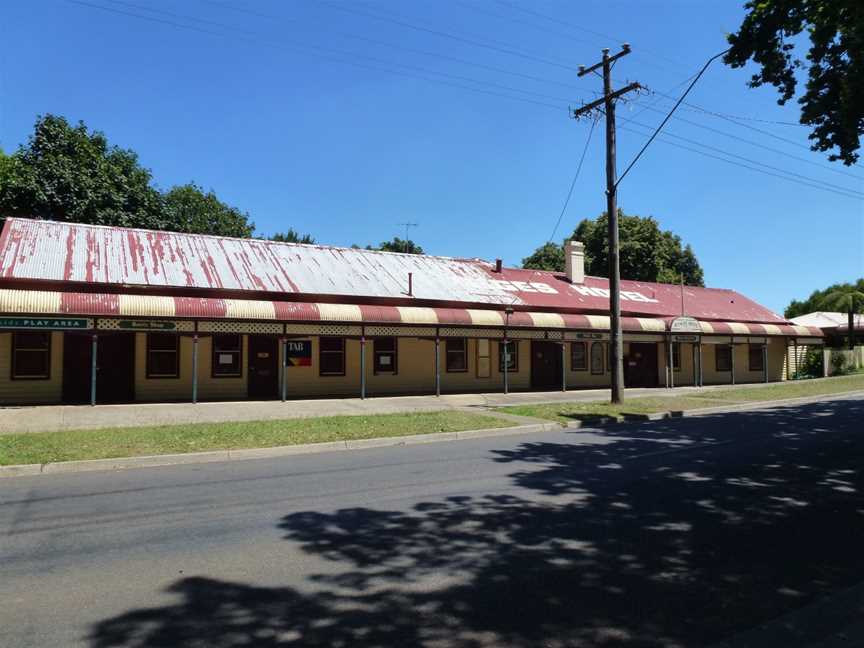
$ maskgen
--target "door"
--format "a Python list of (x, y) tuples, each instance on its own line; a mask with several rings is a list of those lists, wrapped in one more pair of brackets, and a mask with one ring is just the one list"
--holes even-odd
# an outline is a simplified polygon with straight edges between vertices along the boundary
[(657, 345), (653, 343), (629, 343), (629, 354), (624, 358), (625, 369), (624, 374), (626, 387), (658, 387), (658, 360)]
[[(99, 333), (97, 345), (96, 403), (111, 403), (130, 402), (134, 400), (134, 333)], [(63, 401), (69, 403), (90, 403), (91, 389), (92, 335), (67, 333), (64, 338), (63, 387)]]
[(276, 399), (278, 395), (279, 380), (278, 363), (279, 358), (278, 347), (278, 340), (272, 337), (264, 336), (249, 336), (248, 347), (248, 399), (253, 400), (263, 400)]
[(562, 357), (560, 344), (546, 341), (531, 341), (531, 384), (534, 389), (549, 389), (560, 388), (562, 384)]

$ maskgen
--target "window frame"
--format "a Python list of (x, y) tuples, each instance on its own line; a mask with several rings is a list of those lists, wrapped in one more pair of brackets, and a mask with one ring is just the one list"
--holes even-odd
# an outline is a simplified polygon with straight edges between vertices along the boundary
[[(398, 375), (398, 337), (394, 336), (386, 336), (373, 338), (373, 375)], [(392, 350), (378, 350), (378, 344), (384, 340), (392, 340), (393, 344)], [(392, 364), (389, 368), (380, 364), (380, 357), (386, 355), (392, 356)]]
[(508, 340), (505, 342), (501, 340), (498, 344), (498, 365), (499, 373), (504, 374), (504, 350), (506, 346), (512, 345), (513, 352), (511, 353), (512, 369), (508, 364), (507, 373), (518, 373), (519, 369), (519, 349), (518, 340)]
[[(318, 341), (318, 360), (319, 376), (323, 377), (342, 376), (346, 376), (346, 339), (342, 336), (319, 336)], [(323, 361), (325, 354), (329, 357), (339, 355), (341, 371), (325, 371)], [(330, 341), (337, 340), (340, 342), (340, 350), (324, 349), (324, 340)]]
[[(211, 377), (215, 379), (228, 378), (242, 378), (243, 374), (243, 334), (236, 334), (227, 333), (223, 334), (215, 334), (211, 336)], [(217, 371), (217, 366), (222, 366), (217, 363), (217, 353), (226, 354), (236, 354), (237, 358), (237, 373), (223, 373)], [(222, 337), (234, 337), (236, 336), (238, 340), (238, 347), (235, 349), (221, 349), (217, 348), (216, 339)]]
[[(589, 369), (588, 342), (583, 341), (570, 342), (570, 367), (571, 371), (576, 372), (588, 371)], [(576, 364), (574, 352), (577, 347), (582, 347), (582, 354), (583, 366), (577, 366)]]
[[(445, 369), (446, 373), (467, 373), (469, 369), (468, 366), (468, 342), (467, 338), (449, 338), (445, 340)], [(462, 369), (451, 369), (450, 362), (451, 355), (462, 357)], [(450, 344), (461, 343), (461, 349), (451, 349)]]
[[(602, 342), (596, 341), (591, 343), (589, 351), (590, 354), (589, 359), (589, 364), (591, 375), (604, 375), (606, 372), (607, 352), (605, 348), (607, 346)], [(595, 371), (595, 354), (594, 349), (600, 347), (600, 353), (599, 357), (600, 361), (600, 367), (599, 371)]]
[[(39, 332), (24, 331), (12, 333), (10, 344), (10, 380), (51, 380), (51, 366), (53, 337), (51, 332)], [(45, 374), (33, 375), (19, 375), (17, 372), (17, 364), (16, 360), (18, 351), (31, 352), (39, 352), (45, 354)], [(18, 336), (21, 335), (39, 335), (44, 336), (46, 343), (45, 348), (18, 348), (17, 344)]]
[(671, 346), (672, 356), (672, 363), (673, 371), (679, 372), (682, 370), (681, 357), (681, 342), (673, 341), (670, 346)]
[[(722, 373), (732, 372), (733, 361), (732, 357), (733, 347), (731, 344), (719, 344), (715, 346), (715, 372)], [(728, 368), (722, 368), (720, 365), (720, 359), (724, 356), (726, 352), (728, 352), (729, 362)], [(724, 350), (722, 357), (719, 351)]]
[[(169, 333), (162, 333), (146, 332), (146, 379), (179, 379), (181, 374), (180, 349), (180, 335)], [(176, 370), (174, 374), (157, 374), (152, 371), (151, 360), (152, 353), (163, 353), (165, 354), (174, 353)], [(170, 337), (174, 339), (174, 347), (173, 351), (168, 349), (153, 349), (152, 344), (153, 336), (164, 336), (166, 340)]]
[[(766, 345), (760, 344), (748, 343), (748, 370), (751, 372), (765, 372), (765, 358), (764, 349)], [(753, 365), (754, 351), (758, 351), (758, 361), (759, 366), (755, 368)]]

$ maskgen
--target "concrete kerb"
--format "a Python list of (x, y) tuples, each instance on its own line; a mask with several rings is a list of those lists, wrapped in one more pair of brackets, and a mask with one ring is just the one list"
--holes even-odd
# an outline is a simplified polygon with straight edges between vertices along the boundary
[(352, 440), (262, 448), (210, 451), (206, 452), (75, 461), (39, 464), (0, 466), (0, 478), (97, 471), (117, 471), (127, 469), (267, 458), (317, 453), (399, 446), (535, 433), (558, 430), (618, 426), (641, 421), (654, 421), (672, 418), (697, 417), (723, 413), (765, 409), (824, 401), (857, 399), (864, 398), (864, 391), (719, 406), (695, 410), (671, 411), (629, 416), (620, 421), (612, 417), (599, 417), (595, 420), (566, 423), (540, 422), (509, 427)]

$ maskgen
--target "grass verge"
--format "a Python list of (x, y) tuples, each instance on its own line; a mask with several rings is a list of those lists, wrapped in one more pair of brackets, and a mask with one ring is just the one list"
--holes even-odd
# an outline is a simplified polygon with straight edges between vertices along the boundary
[(589, 420), (601, 417), (612, 417), (620, 420), (629, 415), (636, 416), (667, 411), (682, 411), (724, 405), (834, 394), (864, 390), (864, 375), (858, 374), (820, 380), (813, 380), (723, 389), (709, 389), (691, 392), (685, 395), (633, 398), (620, 405), (612, 405), (606, 402), (566, 403), (511, 406), (495, 408), (501, 412), (567, 423), (576, 420)]
[(362, 416), (356, 415), (268, 421), (209, 423), (182, 425), (12, 434), (0, 436), (0, 465), (37, 464), (66, 461), (252, 448), (412, 435), (505, 427), (514, 425), (508, 421), (485, 415), (453, 411)]

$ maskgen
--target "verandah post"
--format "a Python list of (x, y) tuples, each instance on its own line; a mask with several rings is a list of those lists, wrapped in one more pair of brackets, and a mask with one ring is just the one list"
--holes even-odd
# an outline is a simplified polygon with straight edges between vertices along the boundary
[(98, 340), (98, 336), (95, 332), (92, 336), (91, 357), (91, 374), (90, 405), (95, 407), (97, 394), (97, 362)]
[(281, 362), (281, 401), (284, 402), (287, 400), (287, 364), (288, 360), (287, 355), (287, 339), (283, 337), (280, 341), (282, 355)]
[(366, 355), (365, 351), (366, 341), (365, 335), (361, 335), (360, 342), (360, 381), (361, 391), (360, 395), (361, 399), (366, 399), (366, 371), (365, 367), (366, 363)]
[(435, 345), (434, 347), (435, 353), (435, 393), (436, 397), (440, 397), (441, 391), (440, 359), (440, 338), (436, 336), (434, 341)]
[(198, 362), (199, 338), (197, 332), (193, 337), (192, 364), (192, 402), (193, 404), (197, 403), (198, 393)]
[(562, 340), (561, 347), (561, 353), (562, 375), (561, 374), (562, 382), (562, 392), (567, 392), (567, 380), (566, 357), (566, 342)]

